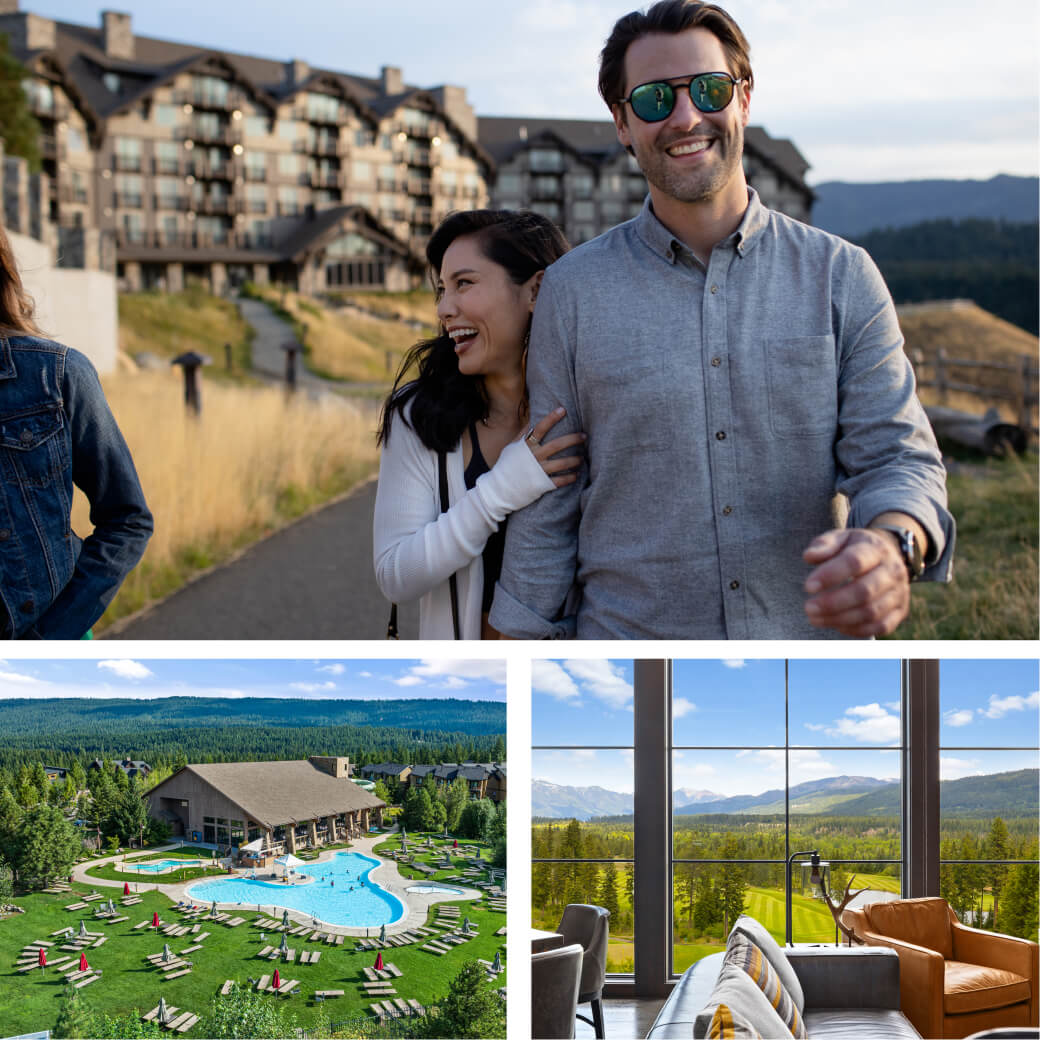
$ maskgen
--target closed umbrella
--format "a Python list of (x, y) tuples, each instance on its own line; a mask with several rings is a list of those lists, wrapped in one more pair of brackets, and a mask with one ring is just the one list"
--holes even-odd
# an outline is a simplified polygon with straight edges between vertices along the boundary
[(46, 959), (46, 953), (45, 949), (41, 947), (38, 952), (38, 964), (41, 968), (45, 968), (47, 962)]
[(85, 921), (81, 920), (80, 928), (79, 933), (79, 937), (84, 938), (87, 936), (87, 931), (85, 927)]
[(381, 925), (380, 930), (380, 934), (379, 938), (381, 942), (385, 942), (386, 938), (386, 928), (385, 923)]
[(377, 953), (377, 958), (374, 967), (376, 971), (380, 971), (384, 970), (384, 964), (382, 956), (381, 951)]
[(161, 997), (157, 1016), (157, 1021), (161, 1024), (166, 1024), (169, 1020), (169, 1012), (165, 1003), (164, 997)]
[(471, 926), (468, 916), (466, 916), (463, 921), (462, 932), (464, 934), (469, 934)]
[(109, 914), (115, 914), (115, 909), (114, 904), (111, 898), (108, 901), (107, 907)]
[(159, 916), (157, 911), (153, 911), (152, 926), (157, 929), (159, 925)]
[(283, 933), (280, 946), (280, 950), (284, 952), (287, 950), (287, 938), (285, 933)]
[(164, 963), (169, 961), (171, 958), (171, 952), (168, 944), (164, 944), (162, 956), (162, 960)]
[(274, 972), (273, 988), (276, 990), (280, 989), (281, 982), (279, 972), (277, 967)]
[(130, 890), (128, 882), (124, 881), (123, 892), (124, 896), (130, 895)]
[(288, 927), (289, 923), (289, 917), (287, 909), (283, 909), (282, 921), (283, 927)]
[(453, 843), (453, 849), (457, 850), (458, 846), (458, 840), (454, 838)]
[(81, 952), (81, 955), (79, 963), (79, 971), (84, 972), (88, 970), (89, 968), (85, 952)]
[(496, 974), (501, 972), (502, 968), (501, 957), (500, 951), (496, 951), (496, 952), (493, 964), (493, 969)]

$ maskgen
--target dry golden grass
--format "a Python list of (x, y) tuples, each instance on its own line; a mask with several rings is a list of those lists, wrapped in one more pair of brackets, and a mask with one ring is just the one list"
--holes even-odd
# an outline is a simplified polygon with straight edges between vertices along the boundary
[(344, 293), (340, 298), (359, 307), (391, 317), (401, 317), (422, 322), (433, 329), (437, 325), (436, 306), (433, 292), (427, 288), (404, 293), (382, 292), (360, 293)]
[[(905, 305), (898, 308), (900, 325), (906, 341), (906, 352), (912, 359), (918, 351), (926, 362), (933, 360), (942, 348), (948, 357), (964, 360), (997, 362), (1018, 365), (1023, 354), (1036, 360), (1038, 348), (1037, 337), (967, 301)], [(919, 396), (926, 405), (939, 404), (979, 413), (994, 405), (1005, 420), (1014, 421), (1018, 418), (1013, 404), (972, 394), (952, 392), (941, 402), (935, 388), (921, 387)], [(1018, 386), (1018, 374), (993, 370), (957, 368), (950, 366), (948, 379), (1000, 390)], [(933, 366), (926, 364), (919, 367), (918, 378), (929, 379), (934, 377)]]
[[(378, 465), (371, 420), (351, 404), (333, 395), (316, 402), (301, 394), (287, 401), (282, 389), (203, 385), (203, 414), (197, 419), (186, 415), (179, 372), (118, 373), (103, 379), (106, 395), (131, 450), (156, 525), (142, 564), (128, 578), (97, 630), (174, 590), (194, 573), (221, 560), (318, 503), (352, 487)], [(87, 504), (78, 493), (73, 512), (73, 527), (81, 536), (90, 531)]]
[(303, 340), (307, 353), (307, 365), (314, 372), (329, 378), (359, 382), (390, 383), (403, 355), (423, 334), (400, 322), (372, 317), (347, 309), (339, 311), (323, 306), (312, 299), (290, 291), (286, 292), (270, 287), (255, 287), (254, 293), (288, 313), (291, 319), (303, 326)]

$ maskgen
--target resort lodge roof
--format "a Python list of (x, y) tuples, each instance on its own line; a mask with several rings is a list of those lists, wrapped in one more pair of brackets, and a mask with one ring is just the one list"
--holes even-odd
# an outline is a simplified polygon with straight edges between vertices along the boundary
[(191, 774), (240, 807), (251, 819), (267, 828), (343, 813), (384, 807), (386, 803), (348, 780), (335, 778), (305, 761), (189, 764), (148, 793), (153, 796), (185, 773)]

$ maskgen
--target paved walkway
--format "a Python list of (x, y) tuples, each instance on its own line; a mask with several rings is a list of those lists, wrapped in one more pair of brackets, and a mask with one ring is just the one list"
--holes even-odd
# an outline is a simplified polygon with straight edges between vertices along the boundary
[[(286, 342), (295, 340), (295, 334), (291, 325), (273, 312), (267, 304), (259, 300), (242, 297), (237, 301), (242, 316), (253, 328), (255, 333), (251, 348), (253, 369), (264, 375), (284, 382), (286, 371), (286, 352), (281, 348)], [(309, 389), (335, 389), (337, 383), (315, 375), (305, 369), (302, 352), (297, 354), (296, 373), (297, 387)]]

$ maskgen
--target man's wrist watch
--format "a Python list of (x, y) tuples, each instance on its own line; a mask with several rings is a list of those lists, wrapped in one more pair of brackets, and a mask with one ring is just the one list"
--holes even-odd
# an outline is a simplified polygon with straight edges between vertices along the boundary
[(899, 552), (907, 569), (909, 581), (914, 582), (919, 580), (924, 570), (924, 562), (920, 546), (912, 529), (892, 524), (874, 524), (871, 529), (887, 531), (896, 536)]

